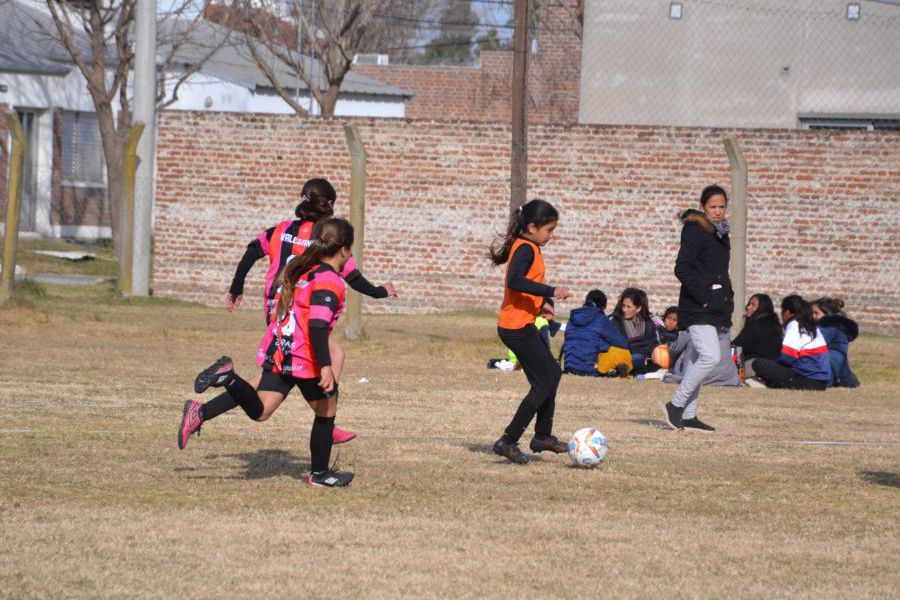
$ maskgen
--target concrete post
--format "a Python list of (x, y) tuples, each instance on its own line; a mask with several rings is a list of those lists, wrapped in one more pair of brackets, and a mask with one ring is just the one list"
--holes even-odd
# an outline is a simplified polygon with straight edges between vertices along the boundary
[[(357, 125), (345, 125), (344, 129), (351, 157), (351, 174), (349, 219), (354, 228), (354, 242), (352, 248), (354, 259), (359, 269), (362, 270), (363, 263), (365, 204), (366, 154)], [(344, 333), (347, 340), (358, 340), (364, 337), (361, 314), (362, 299), (358, 293), (352, 290), (348, 290), (347, 298), (346, 321)]]
[(123, 229), (121, 230), (122, 266), (119, 277), (118, 286), (119, 293), (125, 296), (132, 296), (134, 285), (134, 246), (133, 242), (136, 228), (135, 221), (135, 197), (137, 152), (138, 144), (145, 127), (142, 122), (135, 122), (127, 140), (123, 165), (123, 176), (125, 196), (122, 209), (123, 217)]
[(133, 253), (132, 294), (136, 296), (149, 296), (151, 261), (152, 220), (154, 191), (154, 165), (155, 161), (157, 73), (156, 64), (157, 0), (140, 0), (136, 6), (135, 41), (134, 100), (134, 121), (144, 123), (146, 129), (138, 146), (139, 159), (135, 179)]
[(731, 231), (730, 235), (731, 245), (730, 276), (735, 295), (734, 300), (734, 311), (732, 317), (732, 338), (738, 334), (743, 326), (744, 307), (746, 303), (746, 260), (747, 198), (748, 176), (747, 164), (742, 151), (736, 139), (732, 138), (725, 138), (724, 145), (731, 168), (731, 195), (729, 204)]
[(16, 251), (19, 227), (22, 168), (26, 145), (26, 139), (17, 115), (13, 110), (5, 110), (4, 114), (7, 126), (13, 138), (11, 158), (9, 166), (8, 202), (5, 226), (4, 245), (2, 265), (2, 274), (0, 274), (0, 302), (5, 302), (12, 299), (15, 281)]

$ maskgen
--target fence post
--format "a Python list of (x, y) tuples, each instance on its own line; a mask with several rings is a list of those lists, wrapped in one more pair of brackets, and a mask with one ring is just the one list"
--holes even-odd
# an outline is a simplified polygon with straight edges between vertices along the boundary
[(746, 255), (747, 203), (748, 169), (745, 157), (736, 139), (729, 137), (723, 141), (731, 168), (731, 199), (730, 203), (731, 221), (731, 249), (730, 276), (734, 292), (734, 309), (732, 317), (732, 338), (742, 329), (744, 309), (746, 302)]
[(123, 206), (123, 214), (120, 241), (120, 274), (118, 284), (119, 293), (125, 296), (131, 296), (133, 291), (134, 255), (135, 187), (136, 175), (137, 147), (145, 126), (142, 122), (135, 122), (129, 134), (126, 144), (126, 149), (123, 167), (124, 185), (125, 196)]
[(25, 153), (26, 139), (17, 115), (13, 110), (5, 110), (4, 114), (7, 127), (12, 135), (13, 143), (10, 163), (7, 213), (5, 226), (4, 247), (2, 265), (2, 275), (0, 275), (0, 303), (12, 299), (15, 282), (16, 251), (20, 213), (21, 178), (23, 159)]
[[(351, 174), (349, 219), (354, 228), (354, 242), (352, 248), (354, 259), (358, 268), (362, 270), (363, 262), (365, 203), (366, 154), (357, 125), (345, 125), (344, 129), (351, 158)], [(364, 337), (361, 313), (362, 297), (356, 292), (350, 289), (347, 296), (346, 324), (344, 330), (345, 338), (349, 340), (358, 340)]]

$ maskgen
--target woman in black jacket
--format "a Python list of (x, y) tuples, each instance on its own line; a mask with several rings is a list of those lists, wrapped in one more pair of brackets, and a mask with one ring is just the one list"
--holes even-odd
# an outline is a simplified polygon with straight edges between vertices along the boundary
[(655, 325), (650, 316), (647, 293), (637, 288), (626, 288), (621, 294), (610, 318), (618, 330), (628, 341), (632, 356), (633, 372), (637, 374), (659, 370), (659, 366), (650, 361), (653, 349), (660, 344)]
[(739, 335), (733, 340), (732, 345), (741, 349), (747, 378), (754, 377), (753, 363), (756, 358), (778, 359), (782, 345), (783, 331), (775, 312), (772, 299), (766, 294), (755, 294), (750, 297), (745, 307), (745, 324)]
[(671, 401), (665, 405), (664, 412), (668, 422), (673, 428), (706, 431), (715, 431), (713, 427), (697, 419), (697, 407), (700, 387), (706, 377), (720, 361), (719, 333), (730, 328), (733, 303), (733, 292), (728, 272), (730, 256), (729, 224), (726, 219), (727, 195), (724, 189), (714, 185), (703, 189), (700, 199), (701, 211), (691, 209), (680, 215), (683, 223), (680, 247), (674, 271), (681, 284), (678, 306), (679, 328), (688, 330), (698, 358), (688, 365), (683, 378)]

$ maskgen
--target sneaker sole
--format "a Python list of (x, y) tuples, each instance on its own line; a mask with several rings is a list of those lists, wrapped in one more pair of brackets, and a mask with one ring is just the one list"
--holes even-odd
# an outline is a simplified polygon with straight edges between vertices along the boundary
[(682, 431), (685, 429), (682, 427), (676, 427), (670, 420), (668, 412), (664, 404), (662, 408), (663, 413), (666, 422), (673, 430), (678, 431)]
[(343, 487), (348, 487), (352, 480), (352, 479), (345, 484), (341, 485), (330, 486), (323, 484), (316, 483), (312, 481), (311, 477), (307, 477), (307, 486), (313, 489), (333, 489)]
[[(183, 434), (185, 427), (188, 411), (191, 403), (190, 399), (184, 403), (182, 422), (181, 422), (178, 433), (177, 444), (179, 449), (182, 450), (186, 447), (187, 439), (183, 438)], [(187, 436), (188, 438), (191, 436)]]
[(196, 378), (194, 384), (195, 393), (199, 394), (210, 388), (224, 366), (232, 365), (229, 370), (233, 370), (233, 360), (222, 358), (217, 361), (211, 366), (201, 372)]
[(684, 432), (695, 432), (705, 434), (711, 434), (716, 433), (716, 430), (709, 430), (698, 428), (686, 426), (682, 428)]

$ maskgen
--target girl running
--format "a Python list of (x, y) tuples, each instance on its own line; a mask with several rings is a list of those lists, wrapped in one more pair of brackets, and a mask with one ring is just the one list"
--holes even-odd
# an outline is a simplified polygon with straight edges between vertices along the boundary
[(333, 442), (333, 429), (336, 412), (338, 388), (329, 350), (329, 334), (344, 308), (346, 289), (340, 274), (351, 257), (353, 229), (348, 221), (332, 217), (317, 227), (316, 236), (308, 250), (285, 267), (277, 280), (281, 293), (274, 298), (272, 319), (259, 349), (263, 370), (257, 389), (234, 372), (233, 366), (219, 370), (219, 376), (210, 385), (224, 387), (252, 420), (265, 421), (279, 407), (293, 387), (297, 387), (316, 414), (310, 436), (311, 472), (306, 481), (312, 487), (344, 487), (352, 481), (353, 473), (330, 470), (328, 464)]
[(519, 449), (518, 442), (533, 418), (537, 417), (534, 436), (528, 447), (534, 452), (550, 451), (556, 453), (566, 452), (567, 448), (552, 433), (556, 391), (561, 377), (561, 370), (547, 346), (543, 344), (534, 323), (546, 298), (566, 299), (571, 295), (566, 287), (552, 287), (544, 284), (545, 267), (540, 248), (549, 242), (558, 223), (558, 212), (549, 202), (535, 199), (518, 208), (511, 216), (506, 236), (494, 242), (490, 250), (490, 257), (494, 265), (507, 264), (503, 301), (498, 320), (498, 334), (502, 341), (517, 357), (531, 386), (501, 438), (494, 443), (493, 452), (517, 464), (525, 464), (529, 460)]
[[(269, 267), (265, 279), (264, 312), (267, 326), (274, 309), (278, 287), (275, 282), (287, 263), (307, 249), (312, 242), (314, 227), (316, 223), (333, 215), (333, 207), (336, 200), (336, 191), (326, 179), (308, 179), (301, 191), (301, 201), (295, 209), (296, 220), (283, 221), (261, 233), (249, 244), (237, 267), (229, 290), (226, 296), (226, 309), (231, 313), (242, 304), (244, 285), (247, 275), (254, 264), (265, 256), (269, 258)], [(178, 447), (183, 450), (191, 434), (198, 433), (203, 423), (235, 408), (237, 404), (227, 391), (204, 404), (191, 400), (186, 402), (178, 438)], [(341, 276), (356, 291), (374, 298), (396, 297), (396, 290), (391, 282), (376, 287), (362, 275), (351, 258), (344, 267)], [(201, 394), (218, 378), (222, 377), (218, 372), (232, 369), (233, 363), (229, 357), (223, 356), (219, 361), (199, 374), (195, 382), (195, 392)], [(344, 351), (334, 338), (330, 338), (330, 350), (335, 378), (339, 381), (345, 355)], [(355, 433), (334, 427), (335, 443), (344, 443), (356, 438)], [(259, 382), (258, 376), (249, 382), (255, 387)], [(261, 357), (257, 363), (262, 366)]]

